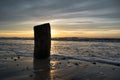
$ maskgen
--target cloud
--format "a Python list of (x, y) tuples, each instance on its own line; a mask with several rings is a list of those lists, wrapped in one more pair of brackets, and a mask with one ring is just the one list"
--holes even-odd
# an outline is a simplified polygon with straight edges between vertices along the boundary
[[(1, 0), (0, 5), (0, 29), (2, 30), (6, 30), (11, 29), (18, 30), (22, 28), (27, 30), (28, 28), (30, 31), (31, 27), (28, 26), (32, 26), (35, 24), (39, 22), (55, 20), (58, 20), (58, 22), (52, 24), (59, 26), (56, 28), (67, 30), (92, 29), (112, 29), (117, 30), (115, 29), (120, 29), (119, 25), (120, 25), (119, 20), (120, 22), (120, 9), (119, 11), (120, 5), (119, 6), (120, 0)], [(32, 23), (27, 23), (27, 22), (31, 22)], [(27, 24), (22, 24), (22, 23), (26, 23)], [(61, 24), (56, 24), (59, 23)], [(61, 21), (62, 20), (64, 21)]]

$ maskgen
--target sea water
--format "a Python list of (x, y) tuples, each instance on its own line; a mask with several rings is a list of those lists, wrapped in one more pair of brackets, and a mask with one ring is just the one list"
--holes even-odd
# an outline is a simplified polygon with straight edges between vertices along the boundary
[[(89, 41), (52, 41), (51, 48), (51, 59), (53, 58), (57, 58), (62, 59), (63, 57), (67, 59), (73, 59), (89, 61), (95, 62), (93, 61), (99, 62), (113, 64), (120, 64), (120, 42), (97, 42), (91, 41), (93, 42)], [(32, 40), (24, 40), (20, 39), (22, 40), (8, 39), (1, 39), (0, 42), (0, 58), (11, 57), (19, 56), (24, 57), (33, 57), (34, 51), (34, 41)]]

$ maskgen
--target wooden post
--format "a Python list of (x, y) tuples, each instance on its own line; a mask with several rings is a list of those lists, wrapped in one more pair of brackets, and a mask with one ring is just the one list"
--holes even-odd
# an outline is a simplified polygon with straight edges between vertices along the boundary
[(45, 24), (34, 26), (34, 44), (35, 42), (34, 51), (34, 58), (39, 59), (44, 59), (49, 57), (50, 55), (51, 41), (51, 32), (50, 25), (51, 24), (47, 23)]

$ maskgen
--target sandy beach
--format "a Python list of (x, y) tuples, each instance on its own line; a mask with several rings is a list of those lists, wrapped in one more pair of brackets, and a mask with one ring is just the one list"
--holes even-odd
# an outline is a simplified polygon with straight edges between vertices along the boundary
[(111, 65), (107, 64), (96, 63), (77, 60), (69, 59), (57, 60), (57, 59), (35, 60), (31, 57), (21, 57), (20, 56), (16, 57), (4, 58), (0, 60), (0, 76), (1, 80), (120, 80), (120, 67), (118, 66)]
[(87, 42), (61, 41), (52, 41), (52, 43), (50, 59), (46, 59), (40, 60), (34, 59), (33, 54), (34, 49), (33, 40), (6, 40), (2, 39), (4, 40), (0, 40), (0, 80), (120, 80), (120, 74), (119, 51), (120, 53), (119, 47), (120, 43), (106, 42)]

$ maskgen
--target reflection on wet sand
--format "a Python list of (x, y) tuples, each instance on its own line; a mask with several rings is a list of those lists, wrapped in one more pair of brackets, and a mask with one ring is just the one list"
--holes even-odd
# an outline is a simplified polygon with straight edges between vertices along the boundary
[(34, 59), (34, 68), (35, 76), (34, 80), (50, 80), (50, 59), (46, 59), (42, 60)]
[(50, 74), (51, 80), (56, 80), (56, 67), (55, 66), (57, 65), (57, 61), (50, 61), (51, 67)]

